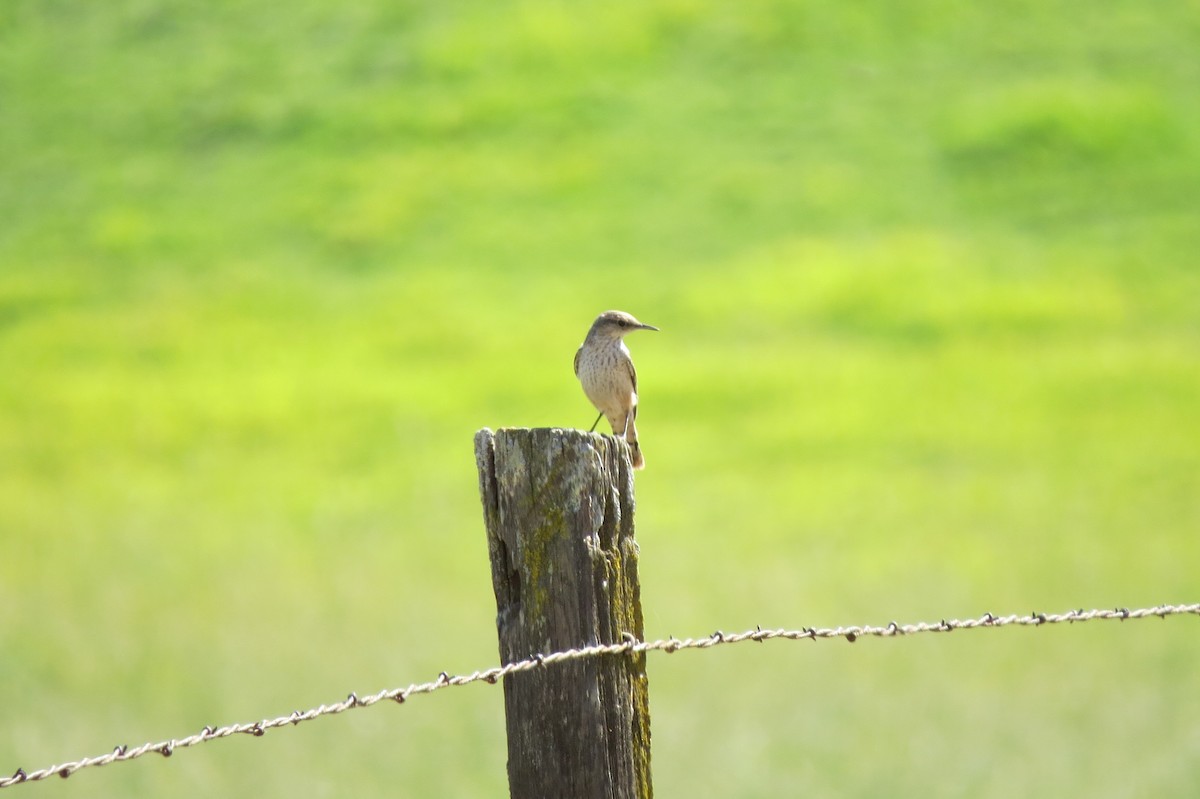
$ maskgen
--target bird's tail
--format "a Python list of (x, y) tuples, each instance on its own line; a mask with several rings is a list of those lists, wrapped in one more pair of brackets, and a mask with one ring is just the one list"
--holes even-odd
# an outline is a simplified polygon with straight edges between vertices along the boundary
[(633, 419), (630, 419), (626, 430), (625, 439), (630, 451), (631, 465), (635, 470), (645, 468), (645, 462), (638, 439), (636, 427)]

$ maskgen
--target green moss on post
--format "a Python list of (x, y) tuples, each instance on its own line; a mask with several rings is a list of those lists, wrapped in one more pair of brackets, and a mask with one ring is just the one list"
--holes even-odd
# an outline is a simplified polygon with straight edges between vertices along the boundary
[[(476, 435), (475, 446), (496, 601), (500, 653), (503, 664), (570, 648), (622, 642), (625, 633), (643, 639), (634, 521), (633, 477), (626, 446), (615, 438), (570, 429), (483, 429)], [(580, 798), (641, 799), (651, 798), (649, 717), (645, 654), (608, 656), (570, 661), (507, 676), (504, 685), (508, 739), (510, 796), (525, 799), (567, 796)]]

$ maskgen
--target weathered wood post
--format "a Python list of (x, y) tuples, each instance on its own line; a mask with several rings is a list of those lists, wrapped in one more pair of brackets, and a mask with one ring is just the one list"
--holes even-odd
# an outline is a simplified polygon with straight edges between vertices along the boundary
[[(625, 444), (613, 437), (562, 428), (479, 430), (475, 445), (497, 610), (500, 655), (504, 664), (542, 654), (596, 644), (620, 643), (626, 633), (643, 640), (632, 474)], [(557, 663), (504, 677), (510, 794), (513, 799), (648, 799), (652, 796), (647, 678), (644, 654), (603, 656)]]

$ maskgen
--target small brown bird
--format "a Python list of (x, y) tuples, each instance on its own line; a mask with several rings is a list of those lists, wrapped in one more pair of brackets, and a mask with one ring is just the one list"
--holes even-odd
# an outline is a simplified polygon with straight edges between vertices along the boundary
[[(598, 315), (574, 358), (574, 370), (586, 395), (602, 416), (607, 418), (615, 435), (622, 436), (629, 447), (633, 469), (642, 469), (645, 464), (638, 440), (635, 422), (638, 404), (636, 371), (623, 337), (634, 330), (659, 330), (654, 326), (641, 323), (631, 315), (621, 311), (611, 310)], [(591, 429), (595, 429), (599, 416)]]

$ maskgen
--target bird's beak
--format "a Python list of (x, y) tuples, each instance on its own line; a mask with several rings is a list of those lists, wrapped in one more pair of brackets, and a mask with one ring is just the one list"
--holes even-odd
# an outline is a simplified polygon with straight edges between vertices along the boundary
[(639, 324), (639, 329), (649, 330), (654, 331), (659, 331), (659, 328), (651, 325), (645, 324)]

